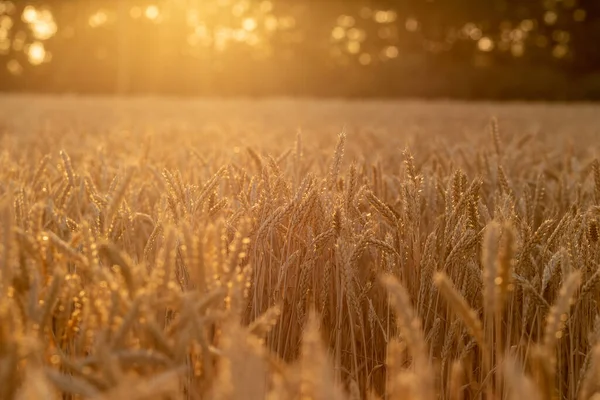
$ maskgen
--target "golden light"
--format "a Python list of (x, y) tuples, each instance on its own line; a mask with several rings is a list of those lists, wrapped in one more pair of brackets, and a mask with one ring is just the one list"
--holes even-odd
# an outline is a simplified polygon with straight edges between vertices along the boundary
[(243, 20), (242, 25), (243, 29), (249, 32), (254, 31), (257, 27), (257, 23), (255, 19), (253, 18), (247, 18)]
[(547, 11), (544, 15), (544, 22), (548, 25), (552, 25), (556, 23), (558, 18), (558, 16), (556, 12), (552, 11)]
[(365, 19), (369, 19), (372, 17), (373, 13), (372, 9), (368, 7), (364, 7), (360, 10), (359, 14), (361, 18)]
[(340, 26), (336, 26), (332, 31), (331, 35), (333, 39), (338, 41), (344, 39), (345, 35), (346, 37), (346, 32), (344, 28)]
[(145, 10), (145, 14), (146, 18), (153, 21), (157, 20), (160, 15), (160, 11), (157, 5), (148, 5)]
[(278, 25), (278, 21), (276, 17), (272, 15), (268, 15), (265, 19), (264, 21), (265, 29), (269, 31), (273, 31), (277, 30)]
[(553, 49), (552, 53), (555, 58), (563, 58), (567, 55), (569, 50), (567, 45), (563, 44), (557, 44)]
[(106, 11), (102, 10), (98, 10), (98, 11), (90, 16), (88, 22), (90, 26), (90, 27), (95, 28), (99, 27), (107, 23), (108, 19), (108, 15)]
[(360, 51), (361, 45), (359, 42), (355, 41), (349, 41), (347, 45), (347, 49), (349, 53), (354, 54), (358, 54)]
[(199, 37), (206, 37), (208, 34), (208, 30), (206, 26), (202, 24), (195, 27), (194, 32), (195, 35)]
[(412, 18), (408, 18), (405, 23), (405, 27), (407, 31), (411, 32), (415, 32), (417, 31), (419, 27), (419, 23), (416, 19)]
[(282, 29), (290, 29), (294, 27), (296, 23), (296, 21), (294, 17), (290, 16), (286, 17), (283, 17), (279, 19), (278, 24), (281, 28)]
[(239, 30), (235, 30), (233, 34), (233, 37), (236, 41), (241, 42), (245, 41), (248, 38), (249, 34), (247, 30), (241, 29), (237, 29)]
[(4, 1), (0, 0), (0, 14), (4, 14), (11, 15), (15, 13), (16, 9), (16, 8), (13, 2), (9, 1)]
[(2, 41), (6, 41), (8, 38), (8, 33), (9, 33), (8, 29), (6, 29), (0, 26), (0, 42)]
[(570, 33), (566, 31), (562, 30), (557, 30), (552, 33), (552, 38), (557, 42), (563, 44), (565, 44), (569, 42), (571, 37)]
[(57, 27), (55, 21), (47, 21), (39, 20), (31, 24), (30, 27), (35, 38), (39, 40), (45, 40), (49, 39), (55, 35), (57, 31)]
[(366, 38), (366, 34), (364, 30), (359, 29), (355, 28), (351, 28), (348, 32), (347, 35), (350, 40), (358, 41), (361, 42), (365, 40)]
[(355, 21), (354, 17), (347, 15), (342, 15), (338, 17), (337, 22), (339, 26), (347, 28), (354, 26), (355, 22)]
[(29, 62), (33, 65), (39, 65), (43, 63), (46, 57), (46, 51), (44, 46), (42, 42), (37, 41), (30, 44), (27, 50), (27, 55)]
[(131, 18), (136, 19), (142, 17), (143, 11), (140, 7), (135, 6), (130, 9), (130, 14)]
[(35, 21), (36, 20), (38, 16), (38, 12), (37, 11), (34, 7), (29, 5), (24, 8), (22, 15), (22, 20), (27, 23), (31, 23)]
[(493, 40), (488, 37), (482, 37), (478, 42), (478, 49), (481, 51), (485, 52), (489, 52), (493, 50), (494, 48), (494, 44)]
[(27, 23), (35, 38), (39, 40), (45, 40), (49, 39), (55, 35), (57, 31), (57, 25), (54, 20), (52, 13), (48, 10), (39, 10), (31, 6), (26, 6), (22, 14), (22, 20)]
[(391, 10), (390, 9), (387, 13), (387, 21), (388, 23), (392, 23), (396, 21), (397, 17), (397, 13), (395, 11)]
[(393, 59), (399, 56), (399, 51), (397, 47), (395, 46), (389, 46), (385, 48), (384, 53), (385, 57), (390, 58), (388, 59)]
[(530, 19), (526, 19), (522, 21), (520, 25), (521, 29), (527, 32), (533, 30), (534, 26), (534, 22)]
[(13, 21), (11, 17), (7, 15), (2, 15), (4, 16), (0, 16), (0, 28), (7, 30), (9, 30), (11, 29), (13, 25)]
[(10, 46), (11, 42), (8, 40), (2, 40), (4, 41), (0, 41), (0, 55), (6, 55), (8, 54), (10, 50)]
[(359, 63), (362, 65), (369, 65), (372, 61), (372, 57), (371, 55), (367, 53), (364, 53), (359, 56)]
[(383, 39), (389, 39), (393, 34), (393, 32), (390, 26), (383, 26), (385, 27), (381, 27), (378, 31), (378, 36)]
[(7, 66), (8, 71), (13, 75), (21, 75), (23, 72), (23, 68), (20, 63), (16, 60), (12, 59), (13, 60), (8, 61)]
[(195, 10), (191, 9), (187, 11), (186, 17), (186, 21), (188, 26), (193, 27), (199, 24), (200, 20), (198, 10)]
[(200, 40), (200, 38), (196, 35), (192, 33), (193, 34), (188, 35), (187, 38), (187, 42), (189, 46), (194, 47), (199, 44)]
[(71, 26), (64, 26), (63, 28), (62, 26), (61, 33), (62, 37), (66, 39), (70, 39), (74, 37), (75, 35), (75, 29)]
[(523, 43), (516, 43), (511, 46), (511, 54), (515, 57), (519, 57), (523, 56), (525, 51), (525, 47)]
[(241, 17), (243, 15), (247, 12), (249, 8), (249, 4), (248, 3), (244, 1), (240, 1), (233, 6), (231, 10), (232, 14), (237, 17)]
[(18, 52), (23, 50), (25, 43), (27, 39), (27, 35), (24, 31), (20, 31), (14, 36), (12, 44), (13, 50)]
[(384, 11), (380, 10), (375, 12), (374, 18), (377, 23), (383, 23), (387, 22), (387, 13)]
[(524, 31), (520, 29), (515, 29), (511, 31), (509, 35), (511, 39), (511, 40), (516, 41), (518, 42), (523, 40), (525, 37), (525, 31)]
[(262, 1), (260, 5), (260, 11), (263, 13), (270, 13), (273, 9), (273, 4), (271, 1), (265, 0), (267, 1)]
[(233, 34), (233, 30), (228, 27), (218, 26), (214, 32), (214, 46), (217, 51), (223, 51), (226, 49), (229, 42), (232, 38)]
[(483, 35), (481, 29), (477, 28), (475, 28), (471, 30), (469, 34), (470, 38), (475, 41), (479, 41), (482, 37)]
[(395, 11), (391, 11), (379, 10), (375, 12), (374, 17), (375, 21), (382, 24), (385, 23), (391, 23), (395, 21), (397, 17), (397, 15)]
[(260, 42), (259, 36), (253, 33), (250, 33), (245, 41), (249, 46), (257, 46)]

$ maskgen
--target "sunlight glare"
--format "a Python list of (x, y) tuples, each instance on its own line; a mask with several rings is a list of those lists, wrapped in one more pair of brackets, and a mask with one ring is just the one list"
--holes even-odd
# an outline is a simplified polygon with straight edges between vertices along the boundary
[(39, 65), (43, 63), (46, 57), (46, 51), (44, 46), (42, 42), (37, 41), (28, 46), (27, 53), (29, 62), (33, 65)]
[(249, 32), (254, 31), (257, 27), (257, 23), (255, 19), (253, 18), (245, 18), (242, 24), (243, 29)]
[(31, 26), (32, 31), (35, 38), (41, 40), (46, 40), (51, 38), (57, 33), (57, 28), (56, 24), (52, 21), (41, 21), (41, 20), (33, 23)]
[(146, 7), (145, 14), (146, 18), (150, 20), (155, 21), (159, 18), (160, 14), (160, 11), (157, 5), (151, 4), (153, 5), (149, 5)]
[(27, 23), (31, 23), (35, 21), (38, 17), (38, 13), (34, 6), (27, 5), (23, 11), (22, 16), (22, 20)]

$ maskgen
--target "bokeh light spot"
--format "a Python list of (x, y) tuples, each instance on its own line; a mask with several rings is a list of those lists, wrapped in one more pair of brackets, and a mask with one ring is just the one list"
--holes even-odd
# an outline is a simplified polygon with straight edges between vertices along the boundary
[(20, 63), (16, 60), (12, 59), (13, 60), (8, 61), (7, 66), (8, 71), (13, 75), (18, 76), (22, 74), (23, 72), (23, 68)]
[(546, 11), (544, 15), (544, 22), (548, 25), (552, 25), (556, 23), (558, 19), (558, 15), (556, 12), (552, 11)]
[(22, 15), (22, 20), (27, 23), (33, 23), (37, 18), (38, 14), (36, 8), (30, 5), (29, 5), (24, 8)]
[(338, 40), (338, 41), (343, 39), (346, 35), (346, 32), (344, 28), (340, 26), (336, 26), (332, 31), (332, 33), (331, 35), (333, 39)]
[(43, 42), (36, 41), (29, 45), (27, 52), (28, 61), (33, 65), (39, 65), (43, 63), (46, 57), (46, 52)]
[(160, 11), (157, 5), (148, 5), (145, 10), (145, 15), (147, 19), (154, 21), (158, 19), (160, 15)]
[(339, 15), (337, 22), (339, 26), (349, 28), (355, 25), (355, 21), (354, 17), (347, 15), (341, 15), (340, 17)]
[(88, 22), (90, 26), (90, 27), (95, 28), (99, 27), (105, 24), (108, 20), (108, 15), (106, 11), (102, 10), (98, 10), (98, 11), (90, 16)]
[(392, 59), (397, 58), (399, 54), (399, 51), (397, 47), (395, 46), (387, 46), (384, 51), (384, 54), (386, 58)]
[(257, 27), (257, 23), (255, 19), (253, 18), (247, 18), (243, 20), (242, 26), (245, 30), (250, 32), (255, 30)]
[(361, 48), (361, 44), (357, 41), (349, 41), (347, 45), (347, 49), (349, 53), (353, 54), (357, 54), (359, 53)]
[(416, 32), (419, 28), (419, 21), (414, 18), (408, 18), (405, 23), (405, 29), (410, 32)]
[(372, 60), (372, 56), (371, 55), (367, 53), (364, 53), (359, 56), (359, 63), (362, 65), (367, 65), (371, 64)]
[(521, 29), (527, 32), (533, 30), (534, 28), (534, 21), (530, 19), (526, 19), (520, 22), (522, 23), (520, 25)]
[(559, 44), (553, 47), (552, 53), (554, 57), (560, 59), (565, 57), (568, 53), (569, 49), (567, 45), (563, 44)]
[(494, 48), (494, 43), (492, 39), (488, 37), (482, 37), (478, 42), (478, 49), (484, 52), (489, 52), (493, 50)]

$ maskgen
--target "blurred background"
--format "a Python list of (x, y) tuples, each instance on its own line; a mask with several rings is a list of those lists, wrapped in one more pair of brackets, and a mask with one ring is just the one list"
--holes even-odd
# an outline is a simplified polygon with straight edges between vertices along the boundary
[(0, 0), (0, 91), (16, 92), (222, 96), (403, 97), (493, 99), (600, 100), (600, 0), (165, 0)]

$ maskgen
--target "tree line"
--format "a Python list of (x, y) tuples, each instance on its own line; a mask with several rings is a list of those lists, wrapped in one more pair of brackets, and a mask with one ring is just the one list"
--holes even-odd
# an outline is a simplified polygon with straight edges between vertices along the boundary
[(600, 38), (600, 2), (593, 0), (405, 0), (336, 0), (300, 2), (289, 0), (189, 0), (151, 1), (93, 0), (84, 2), (35, 0), (31, 1), (0, 1), (0, 90), (14, 91), (143, 94), (214, 95), (403, 96), (481, 98), (600, 99), (600, 47), (594, 43)]

